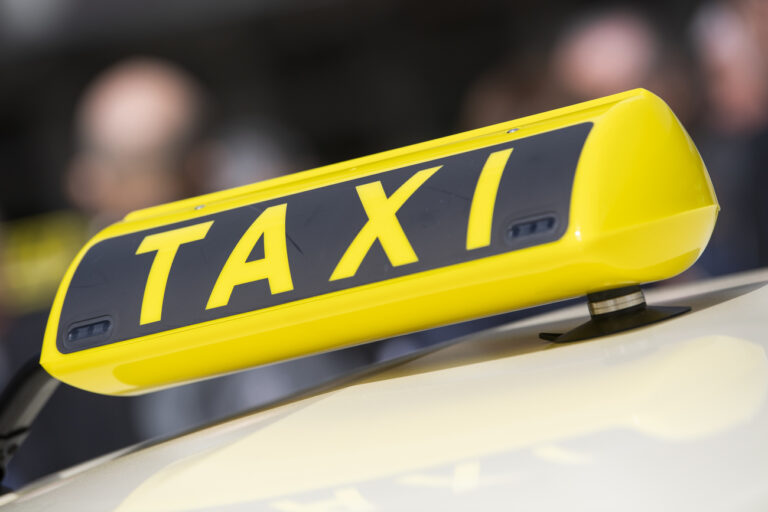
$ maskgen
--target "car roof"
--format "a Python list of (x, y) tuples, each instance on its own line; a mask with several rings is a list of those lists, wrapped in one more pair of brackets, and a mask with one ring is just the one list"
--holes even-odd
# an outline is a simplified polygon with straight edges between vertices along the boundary
[(265, 510), (378, 510), (500, 508), (590, 510), (608, 508), (643, 510), (659, 508), (754, 510), (768, 506), (768, 435), (768, 367), (765, 311), (768, 305), (768, 270), (719, 279), (650, 289), (647, 294), (649, 304), (692, 305), (691, 313), (665, 322), (580, 343), (557, 345), (538, 339), (538, 332), (572, 328), (587, 316), (585, 305), (570, 306), (456, 340), (419, 358), (301, 400), (249, 414), (163, 442), (127, 449), (64, 471), (1, 498), (6, 510), (41, 510), (56, 509), (140, 511)]

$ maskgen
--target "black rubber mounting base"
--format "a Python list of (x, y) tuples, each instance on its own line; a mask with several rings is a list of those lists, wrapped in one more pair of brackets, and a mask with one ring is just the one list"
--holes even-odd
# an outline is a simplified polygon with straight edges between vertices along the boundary
[(574, 342), (598, 337), (616, 333), (644, 326), (662, 321), (690, 311), (691, 307), (659, 306), (654, 307), (643, 305), (605, 315), (598, 315), (593, 317), (588, 321), (565, 333), (540, 333), (539, 337), (545, 340), (558, 343)]

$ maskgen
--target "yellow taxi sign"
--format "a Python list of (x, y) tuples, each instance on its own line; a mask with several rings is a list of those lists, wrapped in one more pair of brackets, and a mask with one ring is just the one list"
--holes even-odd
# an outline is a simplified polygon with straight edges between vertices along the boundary
[(81, 252), (62, 282), (48, 324), (40, 363), (54, 376), (74, 386), (101, 393), (132, 394), (241, 369), (600, 290), (672, 277), (693, 263), (705, 246), (716, 219), (717, 205), (706, 171), (691, 141), (667, 106), (648, 91), (636, 90), (539, 115), (237, 189), (136, 212), (97, 235)]

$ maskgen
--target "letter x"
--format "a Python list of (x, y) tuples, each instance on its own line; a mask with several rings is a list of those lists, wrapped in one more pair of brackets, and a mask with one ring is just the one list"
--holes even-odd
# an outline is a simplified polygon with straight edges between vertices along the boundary
[(399, 266), (418, 261), (418, 258), (407, 238), (396, 216), (397, 212), (414, 192), (442, 166), (438, 166), (417, 172), (395, 191), (390, 197), (386, 196), (380, 181), (365, 184), (356, 187), (359, 198), (368, 217), (368, 221), (360, 231), (347, 249), (330, 277), (330, 281), (351, 277), (355, 275), (360, 265), (375, 241), (379, 240), (392, 266)]

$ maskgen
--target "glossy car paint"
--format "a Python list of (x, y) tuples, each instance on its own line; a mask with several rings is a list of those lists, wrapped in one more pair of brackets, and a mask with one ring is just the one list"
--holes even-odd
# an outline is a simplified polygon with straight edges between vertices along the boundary
[(65, 471), (2, 498), (3, 510), (151, 511), (524, 510), (766, 510), (768, 506), (768, 335), (768, 270), (709, 281), (651, 289), (647, 294), (649, 304), (692, 305), (692, 312), (665, 322), (616, 335), (568, 345), (557, 345), (539, 340), (536, 333), (570, 328), (586, 318), (586, 305), (568, 307), (458, 340), (420, 358), (319, 395), (235, 419), (150, 447), (130, 449)]

